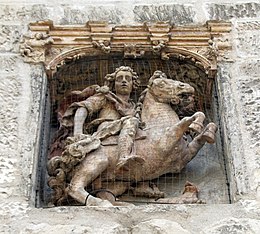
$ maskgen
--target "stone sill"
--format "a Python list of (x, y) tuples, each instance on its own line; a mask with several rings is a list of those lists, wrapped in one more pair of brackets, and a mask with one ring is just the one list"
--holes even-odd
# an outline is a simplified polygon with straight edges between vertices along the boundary
[(260, 203), (253, 200), (245, 200), (233, 204), (201, 205), (187, 205), (183, 204), (173, 205), (149, 205), (122, 207), (86, 207), (80, 206), (68, 207), (42, 208), (29, 208), (24, 212), (9, 213), (2, 216), (3, 220), (0, 229), (7, 231), (23, 233), (72, 233), (84, 233), (87, 229), (87, 233), (144, 233), (154, 228), (163, 231), (157, 233), (169, 233), (167, 232), (162, 232), (171, 228), (171, 231), (178, 231), (178, 233), (218, 233), (222, 230), (232, 230), (237, 231), (242, 230), (246, 232), (255, 233), (260, 226)]

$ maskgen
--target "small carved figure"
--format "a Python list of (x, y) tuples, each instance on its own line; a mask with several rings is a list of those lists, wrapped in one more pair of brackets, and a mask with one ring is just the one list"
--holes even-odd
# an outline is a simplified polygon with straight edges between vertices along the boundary
[(155, 41), (153, 42), (154, 46), (152, 46), (152, 49), (154, 53), (157, 53), (161, 52), (161, 51), (166, 45), (165, 41), (161, 40), (159, 41)]
[(109, 41), (98, 40), (100, 41), (93, 41), (92, 43), (94, 47), (99, 48), (105, 53), (107, 54), (110, 53), (111, 50), (110, 43)]
[(134, 44), (125, 44), (124, 51), (124, 58), (131, 58), (135, 59), (138, 58), (142, 58), (144, 56), (145, 52), (146, 51), (142, 50), (138, 52), (136, 48), (136, 45)]

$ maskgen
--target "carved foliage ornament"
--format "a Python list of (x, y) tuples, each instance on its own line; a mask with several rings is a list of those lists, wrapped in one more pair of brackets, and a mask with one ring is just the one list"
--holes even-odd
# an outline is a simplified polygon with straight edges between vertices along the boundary
[(115, 26), (113, 27), (106, 22), (99, 21), (95, 22), (89, 21), (84, 25), (66, 26), (54, 25), (52, 21), (39, 21), (28, 26), (31, 32), (31, 36), (24, 36), (21, 44), (20, 51), (26, 62), (31, 62), (35, 63), (44, 62), (49, 73), (52, 74), (56, 72), (57, 68), (71, 61), (85, 56), (115, 53), (122, 53), (125, 58), (130, 58), (137, 59), (151, 54), (155, 56), (159, 56), (162, 60), (167, 60), (173, 57), (184, 60), (190, 60), (201, 68), (207, 73), (209, 78), (215, 77), (217, 59), (225, 53), (231, 47), (229, 42), (228, 35), (231, 29), (231, 25), (229, 22), (215, 21), (208, 21), (205, 25), (199, 26), (175, 26), (168, 23), (162, 22), (151, 24), (145, 23), (141, 25), (127, 26)]

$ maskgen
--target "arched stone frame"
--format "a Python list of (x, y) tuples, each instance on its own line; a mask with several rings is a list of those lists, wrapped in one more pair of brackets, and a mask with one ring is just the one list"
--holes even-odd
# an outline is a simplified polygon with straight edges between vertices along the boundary
[[(73, 61), (92, 55), (104, 55), (117, 53), (126, 58), (139, 59), (147, 55), (152, 55), (164, 60), (175, 58), (179, 60), (184, 60), (203, 70), (207, 76), (205, 83), (206, 91), (205, 96), (210, 97), (212, 93), (212, 86), (217, 70), (217, 61), (219, 54), (229, 49), (230, 47), (224, 36), (230, 31), (230, 24), (223, 22), (209, 22), (205, 25), (196, 28), (192, 26), (187, 29), (193, 33), (195, 38), (190, 38), (179, 47), (177, 43), (181, 44), (183, 39), (180, 38), (177, 42), (173, 40), (172, 32), (169, 30), (186, 33), (187, 28), (176, 28), (165, 23), (159, 23), (151, 25), (144, 24), (141, 28), (149, 34), (146, 41), (142, 39), (138, 42), (131, 37), (133, 41), (126, 44), (121, 42), (127, 39), (122, 36), (121, 39), (122, 41), (117, 43), (114, 42), (116, 27), (112, 28), (110, 32), (100, 33), (102, 30), (106, 31), (107, 24), (103, 22), (90, 22), (86, 24), (86, 29), (91, 25), (98, 26), (98, 33), (93, 32), (90, 36), (90, 40), (86, 42), (89, 45), (78, 45), (74, 34), (78, 27), (54, 26), (51, 21), (34, 23), (29, 26), (34, 35), (25, 39), (24, 43), (21, 48), (21, 52), (27, 62), (31, 62), (35, 63), (44, 62), (46, 71), (49, 78), (54, 76), (55, 72), (61, 67)], [(51, 32), (58, 29), (65, 33), (58, 40), (51, 36)], [(34, 44), (29, 42), (36, 39), (36, 33), (42, 33), (43, 37), (39, 41), (42, 43)], [(208, 38), (200, 39), (201, 36), (195, 34), (201, 31), (207, 31)], [(66, 42), (70, 45), (60, 45), (58, 41), (66, 41), (69, 34), (70, 42)], [(125, 27), (125, 32), (132, 34), (131, 27)], [(25, 50), (29, 43), (29, 52)], [(152, 31), (158, 30), (157, 34)], [(103, 34), (98, 39), (99, 34)], [(105, 36), (104, 33), (111, 34)], [(76, 41), (73, 45), (72, 41)]]

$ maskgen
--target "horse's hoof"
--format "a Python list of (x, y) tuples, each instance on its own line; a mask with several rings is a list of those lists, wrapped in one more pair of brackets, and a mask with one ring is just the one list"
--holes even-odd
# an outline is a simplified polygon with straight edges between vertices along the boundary
[(209, 123), (206, 128), (204, 133), (203, 134), (204, 139), (209, 143), (211, 144), (215, 143), (215, 134), (217, 130), (217, 126), (213, 123)]
[(190, 130), (194, 131), (194, 132), (199, 134), (200, 133), (202, 132), (204, 126), (200, 123), (193, 121), (189, 127)]

